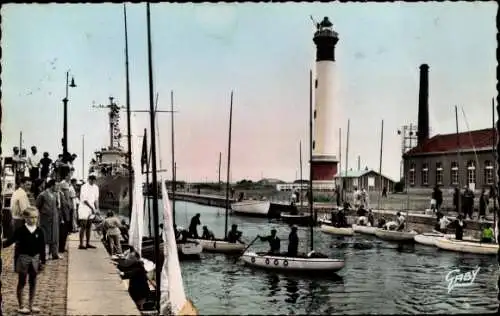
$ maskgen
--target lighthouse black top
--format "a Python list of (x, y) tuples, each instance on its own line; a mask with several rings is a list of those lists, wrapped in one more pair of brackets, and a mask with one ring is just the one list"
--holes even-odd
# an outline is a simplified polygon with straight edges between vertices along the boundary
[(338, 33), (333, 30), (333, 24), (329, 21), (328, 17), (324, 17), (323, 21), (317, 24), (317, 31), (315, 32), (313, 40), (317, 47), (316, 54), (316, 61), (324, 61), (326, 60), (335, 61), (335, 46), (339, 39), (338, 37)]

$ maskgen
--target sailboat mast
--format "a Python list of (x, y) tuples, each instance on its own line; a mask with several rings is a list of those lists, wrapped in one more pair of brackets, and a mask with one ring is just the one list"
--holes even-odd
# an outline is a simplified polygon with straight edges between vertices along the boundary
[[(379, 175), (380, 183), (379, 181), (380, 187), (379, 189), (382, 190), (382, 184), (383, 180), (382, 173), (382, 169), (383, 149), (383, 144), (384, 124), (384, 120), (382, 120), (381, 127), (380, 150), (379, 169)], [(380, 191), (378, 195), (378, 209), (380, 209), (380, 201), (382, 192)]]
[[(496, 148), (497, 144), (497, 132), (495, 128), (495, 102), (493, 97), (492, 100), (492, 118), (493, 140), (492, 148), (493, 162), (494, 160), (493, 167), (493, 187), (496, 195), (497, 193), (497, 185), (495, 182), (495, 180), (497, 176), (497, 152)], [(494, 230), (495, 235), (494, 237), (498, 245), (498, 238), (497, 234), (498, 230), (497, 220), (498, 218), (496, 213), (497, 203), (496, 196), (494, 199), (493, 197), (494, 221)], [(491, 197), (491, 193), (490, 191), (490, 195)]]
[(218, 191), (222, 190), (221, 189), (221, 152), (219, 152), (218, 170)]
[[(455, 112), (456, 130), (456, 134), (457, 150), (456, 155), (457, 153), (457, 165), (459, 171), (461, 167), (460, 168), (461, 163), (460, 162), (460, 139), (459, 134), (458, 115), (458, 108), (455, 104)], [(459, 194), (458, 196), (457, 203), (458, 211), (461, 212), (461, 207), (460, 188), (460, 172), (459, 172), (457, 181), (458, 185)]]
[(143, 204), (143, 209), (147, 209), (148, 219), (148, 226), (149, 236), (150, 238), (153, 234), (151, 226), (151, 210), (150, 206), (149, 189), (150, 185), (149, 176), (149, 167), (150, 163), (148, 153), (147, 132), (147, 128), (144, 128), (143, 147), (143, 151), (145, 146), (146, 159), (145, 163), (146, 169), (146, 175), (145, 196)]
[[(148, 53), (148, 66), (150, 110), (150, 129), (151, 139), (152, 163), (152, 179), (153, 185), (152, 187), (153, 203), (154, 236), (155, 262), (158, 263), (159, 261), (160, 246), (159, 239), (159, 220), (157, 175), (156, 154), (156, 139), (154, 99), (153, 74), (152, 56), (151, 29), (150, 2), (146, 3), (147, 23), (147, 31)], [(159, 313), (160, 313), (161, 275), (161, 269), (155, 269), (156, 275), (155, 282), (156, 280), (156, 306)]]
[(128, 148), (127, 157), (128, 161), (127, 165), (128, 169), (128, 185), (129, 207), (129, 217), (130, 219), (132, 214), (133, 196), (133, 178), (132, 161), (131, 128), (131, 120), (130, 97), (130, 92), (129, 69), (128, 39), (127, 24), (126, 4), (124, 2), (123, 6), (124, 22), (125, 48), (125, 59), (126, 81), (126, 100), (127, 122), (127, 142)]
[(313, 120), (312, 83), (312, 70), (310, 70), (309, 77), (309, 137), (309, 144), (310, 142), (309, 151), (309, 158), (310, 172), (309, 179), (309, 198), (310, 224), (310, 248), (311, 252), (314, 248), (313, 231), (313, 222), (314, 218), (313, 213), (313, 173), (312, 166), (313, 144)]
[(173, 91), (171, 91), (171, 154), (172, 182), (172, 209), (173, 225), (175, 225), (175, 213), (176, 215), (175, 210), (176, 209), (175, 204), (175, 199), (176, 185), (175, 180), (176, 182), (175, 173), (175, 144), (174, 123), (174, 100)]
[(302, 195), (303, 197), (302, 190), (303, 192), (302, 183), (303, 174), (302, 171), (302, 156), (301, 141), (299, 141), (299, 159), (300, 169), (299, 167), (300, 173), (300, 202), (301, 210), (302, 212), (303, 202)]
[(229, 126), (228, 141), (228, 154), (227, 167), (226, 188), (226, 195), (225, 216), (225, 232), (224, 237), (226, 237), (228, 233), (228, 223), (229, 201), (230, 179), (230, 171), (231, 149), (231, 143), (232, 127), (232, 123), (233, 101), (233, 91), (231, 91), (230, 104)]

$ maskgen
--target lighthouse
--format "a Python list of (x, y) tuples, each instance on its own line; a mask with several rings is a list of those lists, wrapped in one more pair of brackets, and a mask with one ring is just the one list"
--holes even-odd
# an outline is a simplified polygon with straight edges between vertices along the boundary
[(329, 20), (327, 16), (322, 21), (316, 25), (317, 29), (314, 34), (313, 40), (316, 46), (316, 77), (314, 81), (314, 96), (315, 102), (313, 116), (314, 135), (313, 140), (313, 152), (311, 164), (313, 186), (319, 189), (332, 189), (335, 185), (334, 176), (337, 174), (338, 164), (337, 154), (339, 142), (339, 108), (336, 101), (335, 88), (336, 83), (335, 76), (335, 46), (339, 40), (338, 33), (333, 30), (333, 25)]

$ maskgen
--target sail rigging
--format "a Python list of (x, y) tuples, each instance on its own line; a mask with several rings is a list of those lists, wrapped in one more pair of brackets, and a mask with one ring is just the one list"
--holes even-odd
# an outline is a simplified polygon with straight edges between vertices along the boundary
[(142, 145), (136, 135), (131, 137), (132, 149), (132, 156), (133, 170), (137, 170), (133, 174), (134, 181), (130, 221), (129, 234), (129, 243), (139, 254), (142, 253), (142, 241), (144, 233), (144, 207), (142, 199), (138, 198), (143, 195), (142, 186), (143, 179), (142, 174), (139, 170), (141, 170), (141, 165)]

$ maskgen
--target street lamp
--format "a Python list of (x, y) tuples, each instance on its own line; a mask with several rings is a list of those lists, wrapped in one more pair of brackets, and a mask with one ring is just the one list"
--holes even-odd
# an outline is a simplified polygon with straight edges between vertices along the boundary
[(68, 94), (68, 87), (72, 87), (72, 88), (76, 87), (75, 81), (73, 76), (72, 75), (71, 82), (69, 82), (69, 70), (68, 72), (67, 70), (66, 75), (65, 97), (62, 101), (63, 101), (63, 133), (62, 145), (63, 147), (63, 155), (67, 157), (68, 150), (68, 146), (67, 141), (68, 137), (67, 124), (67, 118), (68, 114), (67, 114)]

